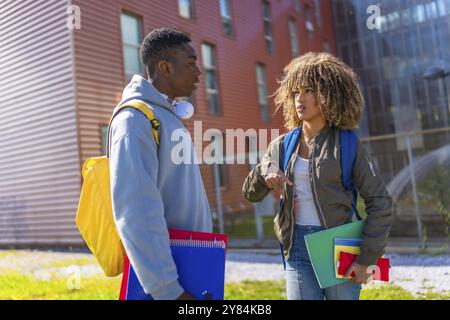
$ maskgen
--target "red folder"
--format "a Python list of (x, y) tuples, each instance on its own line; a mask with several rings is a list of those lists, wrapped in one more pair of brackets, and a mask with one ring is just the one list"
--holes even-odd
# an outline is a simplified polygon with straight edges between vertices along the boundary
[[(225, 252), (227, 247), (227, 236), (224, 234), (211, 233), (203, 232), (197, 232), (182, 230), (173, 229), (169, 229), (169, 235), (170, 239), (183, 240), (196, 240), (223, 241), (225, 244)], [(128, 280), (130, 276), (130, 262), (127, 256), (125, 256), (124, 270), (119, 297), (119, 300), (126, 300), (126, 296), (128, 288)]]
[[(344, 252), (340, 252), (339, 264), (338, 273), (340, 275), (345, 275), (347, 270), (348, 270), (351, 265), (355, 260), (357, 256), (357, 255), (349, 253)], [(379, 258), (377, 261), (376, 265), (380, 268), (380, 278), (378, 279), (374, 278), (374, 280), (386, 281), (387, 282), (389, 281), (389, 277), (390, 261), (388, 258)], [(350, 275), (354, 277), (354, 272)]]

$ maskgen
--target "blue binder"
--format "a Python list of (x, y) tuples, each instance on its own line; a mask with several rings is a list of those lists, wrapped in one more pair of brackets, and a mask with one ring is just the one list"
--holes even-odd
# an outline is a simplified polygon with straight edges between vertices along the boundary
[[(177, 267), (179, 277), (178, 281), (185, 291), (191, 294), (198, 300), (224, 300), (225, 253), (226, 246), (225, 241), (207, 240), (195, 240), (171, 239), (171, 244), (172, 256)], [(145, 293), (130, 262), (126, 259), (120, 297), (121, 300), (153, 300), (152, 296)]]

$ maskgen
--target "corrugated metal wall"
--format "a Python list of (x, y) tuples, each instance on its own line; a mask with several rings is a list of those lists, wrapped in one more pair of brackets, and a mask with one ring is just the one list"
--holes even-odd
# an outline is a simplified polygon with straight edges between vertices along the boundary
[(71, 30), (66, 26), (66, 10), (70, 0), (10, 1), (1, 0), (0, 6), (0, 244), (59, 244), (82, 243), (74, 222), (80, 189), (79, 159), (78, 148)]

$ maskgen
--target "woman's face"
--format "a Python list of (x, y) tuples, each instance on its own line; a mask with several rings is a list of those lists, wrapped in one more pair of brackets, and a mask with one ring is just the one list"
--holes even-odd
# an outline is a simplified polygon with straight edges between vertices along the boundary
[(311, 122), (319, 117), (324, 118), (319, 108), (312, 88), (302, 88), (295, 92), (294, 91), (295, 106), (297, 115), (300, 121)]

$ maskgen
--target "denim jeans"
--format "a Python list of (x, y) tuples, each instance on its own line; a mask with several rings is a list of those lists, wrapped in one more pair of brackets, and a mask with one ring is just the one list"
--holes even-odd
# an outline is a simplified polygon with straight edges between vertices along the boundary
[(324, 298), (327, 300), (359, 300), (361, 285), (348, 282), (343, 283), (332, 287), (321, 289), (319, 285), (309, 258), (304, 238), (305, 235), (322, 230), (321, 226), (305, 226), (295, 225), (289, 259), (286, 262), (286, 282), (287, 296), (288, 300), (323, 300)]

